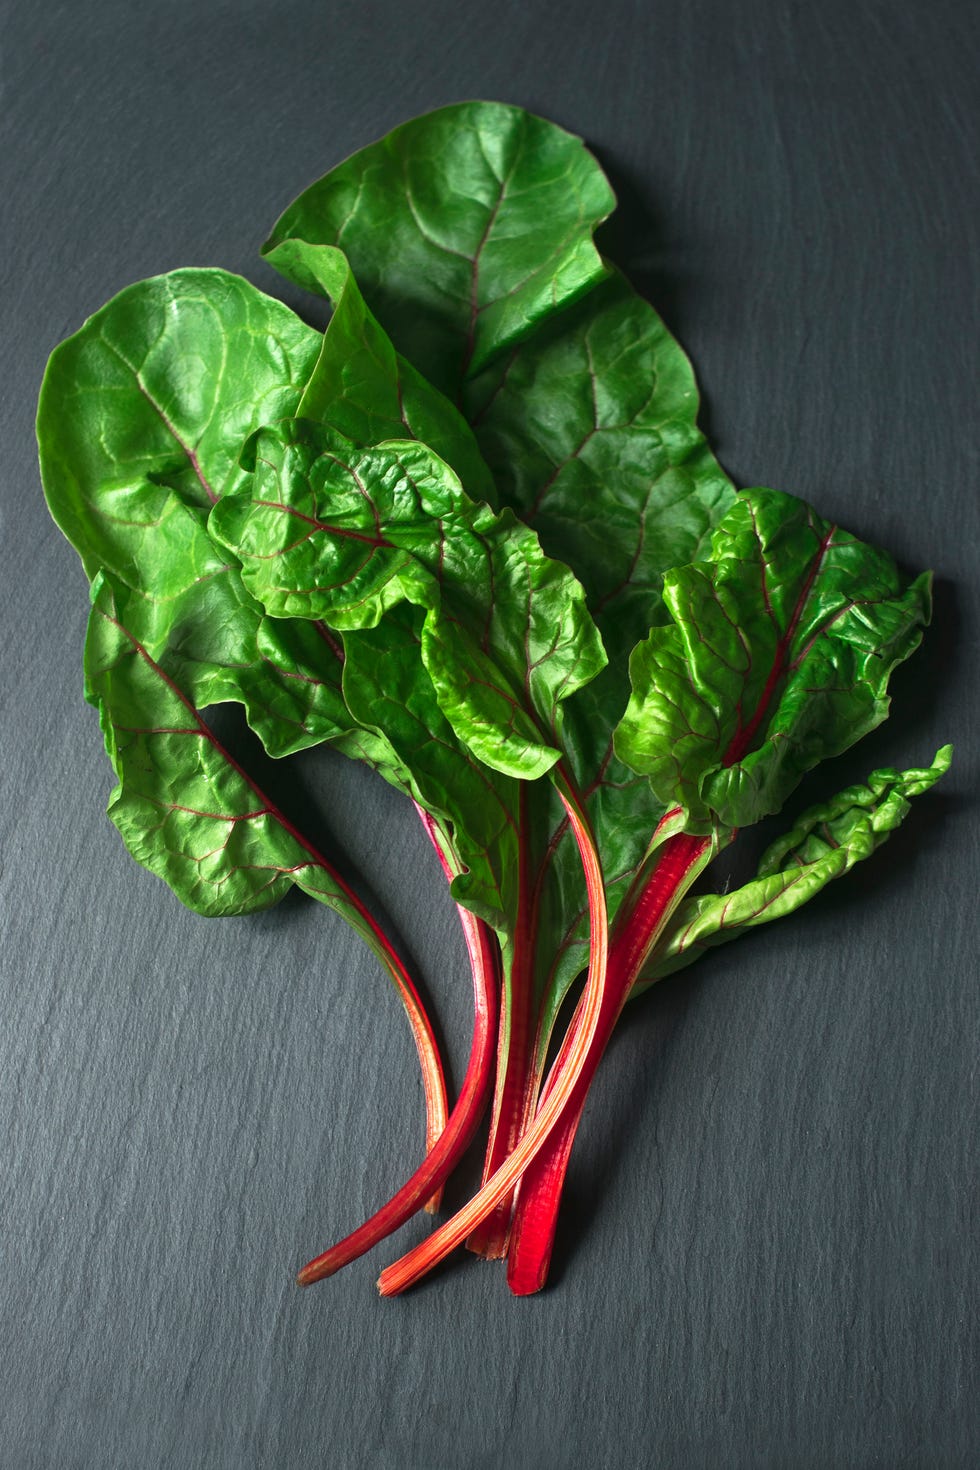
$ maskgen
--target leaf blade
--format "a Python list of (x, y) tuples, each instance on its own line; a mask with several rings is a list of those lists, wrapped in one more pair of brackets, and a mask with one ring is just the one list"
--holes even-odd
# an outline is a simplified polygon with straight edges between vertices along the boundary
[[(605, 269), (592, 241), (592, 232), (614, 207), (614, 196), (597, 164), (573, 135), (516, 107), (490, 102), (453, 104), (405, 123), (374, 144), (358, 152), (304, 192), (279, 219), (263, 252), (280, 267), (294, 264), (273, 254), (285, 239), (342, 246), (355, 255), (357, 276), (396, 347), (413, 361), (429, 381), (454, 398), (460, 378), (526, 334), (558, 305), (570, 303), (604, 275)], [(289, 277), (317, 290), (319, 284), (300, 268)]]
[(646, 775), (665, 804), (682, 806), (702, 829), (716, 820), (736, 829), (778, 810), (804, 773), (823, 759), (838, 754), (886, 718), (889, 673), (916, 648), (929, 615), (929, 576), (903, 579), (889, 556), (822, 521), (805, 503), (771, 490), (742, 491), (712, 537), (711, 557), (665, 576), (665, 601), (673, 620), (636, 647), (629, 663), (634, 694), (616, 733), (617, 751), (635, 771)]

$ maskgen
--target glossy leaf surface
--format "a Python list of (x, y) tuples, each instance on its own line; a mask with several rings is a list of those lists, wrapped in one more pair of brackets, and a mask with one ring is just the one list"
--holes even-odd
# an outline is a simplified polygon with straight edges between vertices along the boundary
[(778, 810), (804, 773), (822, 760), (841, 752), (887, 717), (887, 681), (894, 666), (915, 649), (929, 615), (929, 575), (906, 581), (888, 556), (822, 520), (804, 503), (772, 490), (743, 491), (713, 536), (710, 559), (666, 574), (663, 593), (673, 624), (653, 630), (631, 657), (632, 698), (615, 737), (619, 755), (648, 778), (660, 800), (686, 809), (693, 830), (706, 830), (715, 822), (740, 828)]
[(107, 750), (119, 783), (109, 800), (109, 814), (135, 860), (164, 880), (187, 907), (207, 917), (247, 913), (273, 906), (294, 885), (342, 915), (388, 970), (404, 1004), (421, 1062), (427, 1104), (429, 1148), (433, 1145), (447, 1123), (445, 1087), (435, 1039), (415, 988), (384, 934), (346, 882), (266, 796), (221, 745), (200, 714), (200, 705), (211, 702), (211, 687), (200, 666), (195, 666), (196, 699), (182, 687), (175, 661), (165, 653), (153, 658), (143, 638), (154, 614), (152, 602), (103, 572), (95, 578), (85, 657), (86, 698), (98, 710)]
[(242, 563), (244, 580), (273, 617), (317, 617), (342, 630), (377, 626), (385, 611), (406, 601), (427, 610), (422, 627), (422, 656), (444, 712), (461, 739), (487, 764), (507, 774), (534, 779), (558, 760), (562, 701), (596, 674), (606, 660), (579, 587), (567, 570), (544, 556), (535, 537), (506, 513), (470, 503), (449, 467), (423, 445), (398, 442), (361, 451), (304, 420), (277, 429), (260, 433), (253, 446), (255, 471), (250, 491), (226, 497), (213, 511), (211, 527)]
[(38, 432), (43, 482), (51, 513), (77, 550), (90, 577), (104, 567), (146, 596), (142, 619), (144, 644), (154, 658), (165, 650), (180, 678), (208, 683), (208, 702), (241, 701), (250, 725), (276, 757), (342, 735), (351, 723), (340, 693), (340, 666), (324, 656), (323, 637), (313, 625), (270, 625), (242, 584), (237, 566), (206, 531), (209, 507), (239, 475), (238, 458), (245, 437), (265, 420), (294, 412), (320, 351), (321, 337), (280, 304), (241, 279), (220, 270), (181, 270), (129, 286), (52, 353), (39, 403)]
[(469, 102), (448, 106), (408, 122), (337, 167), (303, 193), (279, 219), (263, 252), (292, 279), (313, 290), (323, 289), (302, 263), (275, 251), (286, 239), (340, 246), (350, 255), (364, 293), (397, 347), (433, 383), (455, 399), (459, 379), (526, 335), (541, 318), (585, 292), (606, 270), (592, 242), (592, 232), (614, 207), (614, 196), (599, 166), (573, 135), (520, 109), (495, 102)]
[(501, 500), (537, 530), (549, 554), (569, 564), (583, 583), (612, 662), (625, 657), (658, 617), (662, 577), (667, 568), (696, 560), (708, 546), (712, 528), (732, 503), (734, 490), (697, 426), (699, 396), (689, 360), (653, 309), (616, 273), (568, 311), (557, 314), (506, 358), (465, 387), (464, 407), (497, 482)]
[(201, 664), (192, 665), (195, 681), (190, 693), (181, 660), (165, 648), (150, 652), (156, 609), (145, 597), (103, 573), (92, 583), (93, 605), (85, 654), (86, 698), (98, 709), (110, 758), (120, 782), (110, 801), (110, 814), (135, 858), (166, 881), (185, 905), (208, 916), (247, 912), (275, 904), (293, 884), (348, 913), (349, 896), (324, 862), (270, 803), (215, 738), (199, 712), (213, 702), (221, 681), (211, 681)]
[(136, 284), (118, 294), (51, 354), (39, 402), (38, 433), (42, 474), (51, 514), (80, 554), (90, 578), (103, 566), (130, 583), (164, 595), (221, 566), (204, 531), (207, 511), (237, 476), (241, 445), (253, 429), (294, 412), (319, 352), (320, 336), (287, 308), (227, 271), (180, 270)]

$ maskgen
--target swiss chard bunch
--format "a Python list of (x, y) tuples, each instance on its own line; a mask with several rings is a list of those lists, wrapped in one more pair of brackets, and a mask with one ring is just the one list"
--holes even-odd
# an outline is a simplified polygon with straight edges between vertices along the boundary
[[(765, 851), (756, 877), (733, 893), (694, 891), (695, 880), (741, 829), (778, 812), (808, 770), (848, 747), (887, 717), (890, 671), (916, 648), (929, 615), (929, 575), (905, 578), (890, 559), (777, 490), (735, 490), (697, 427), (698, 395), (689, 363), (654, 311), (598, 253), (593, 232), (615, 205), (606, 178), (577, 138), (512, 106), (469, 102), (413, 120), (335, 169), (287, 209), (263, 251), (272, 265), (334, 307), (322, 336), (240, 279), (219, 271), (178, 271), (124, 290), (51, 356), (37, 428), (48, 504), (94, 580), (85, 677), (119, 781), (109, 809), (131, 851), (200, 913), (248, 912), (296, 884), (352, 921), (396, 980), (417, 1038), (429, 1108), (427, 1156), (386, 1205), (300, 1272), (304, 1284), (335, 1272), (437, 1197), (494, 1092), (482, 1187), (468, 1204), (380, 1278), (383, 1294), (402, 1292), (458, 1244), (507, 1261), (511, 1290), (524, 1295), (545, 1283), (568, 1158), (593, 1077), (626, 1000), (715, 945), (793, 910), (876, 849), (950, 762), (946, 746), (926, 769), (884, 770), (806, 813)], [(447, 1114), (441, 1068), (426, 1015), (396, 952), (354, 894), (218, 743), (204, 713), (233, 700), (272, 756), (324, 743), (367, 762), (414, 801), (458, 902), (474, 976), (474, 1040), (460, 1098)], [(563, 1000), (583, 970), (586, 984), (563, 1038), (554, 1035)]]

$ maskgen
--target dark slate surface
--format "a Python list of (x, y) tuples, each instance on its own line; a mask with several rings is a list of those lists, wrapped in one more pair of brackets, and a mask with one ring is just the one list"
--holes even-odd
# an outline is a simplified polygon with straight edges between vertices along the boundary
[[(977, 1363), (976, 563), (977, 559), (977, 9), (953, 0), (527, 4), (176, 0), (24, 5), (5, 0), (0, 105), (3, 502), (4, 506), (2, 839), (0, 1465), (10, 1470), (188, 1467), (683, 1467), (968, 1467), (980, 1463)], [(34, 401), (47, 352), (123, 284), (181, 264), (221, 264), (277, 290), (255, 250), (282, 206), (326, 167), (407, 116), (471, 94), (518, 101), (584, 134), (610, 169), (624, 202), (606, 246), (655, 300), (693, 355), (705, 389), (707, 426), (734, 477), (795, 491), (938, 578), (937, 617), (925, 651), (896, 680), (896, 718), (816, 783), (826, 791), (884, 762), (921, 762), (947, 737), (959, 742), (956, 769), (883, 853), (800, 915), (716, 956), (636, 1007), (613, 1047), (575, 1155), (552, 1290), (513, 1302), (499, 1271), (464, 1258), (407, 1299), (382, 1304), (372, 1286), (389, 1248), (307, 1294), (291, 1286), (294, 1267), (382, 1198), (420, 1148), (420, 1090), (405, 1027), (375, 968), (338, 920), (299, 901), (261, 918), (206, 922), (183, 911), (164, 886), (135, 867), (101, 813), (111, 784), (93, 716), (79, 700), (84, 580), (42, 505), (31, 436)], [(466, 1050), (467, 994), (460, 943), (435, 864), (401, 800), (355, 769), (312, 760), (298, 777), (410, 948), (437, 1003), (458, 1080)]]

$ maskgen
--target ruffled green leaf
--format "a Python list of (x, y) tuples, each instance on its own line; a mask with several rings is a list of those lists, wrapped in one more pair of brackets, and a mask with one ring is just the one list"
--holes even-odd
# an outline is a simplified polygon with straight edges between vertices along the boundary
[(681, 903), (643, 975), (644, 986), (693, 962), (708, 947), (719, 945), (753, 928), (793, 912), (880, 847), (907, 816), (910, 799), (930, 789), (950, 767), (952, 747), (942, 746), (930, 767), (899, 771), (889, 768), (873, 771), (865, 784), (848, 787), (830, 801), (807, 809), (790, 831), (770, 845), (762, 857), (756, 878), (733, 893), (699, 895)]
[(289, 239), (344, 247), (366, 296), (397, 347), (433, 383), (454, 398), (460, 378), (483, 367), (495, 354), (523, 337), (546, 315), (577, 298), (606, 272), (591, 235), (614, 206), (614, 196), (601, 170), (576, 137), (522, 109), (493, 102), (457, 103), (407, 122), (370, 147), (361, 150), (304, 192), (280, 218), (263, 252), (287, 275), (312, 290), (324, 289), (304, 260), (276, 252)]
[(212, 512), (211, 529), (241, 562), (246, 584), (273, 617), (318, 618), (341, 630), (376, 627), (386, 611), (406, 601), (427, 611), (422, 627), (422, 657), (443, 711), (462, 741), (483, 761), (506, 774), (532, 779), (548, 771), (559, 757), (562, 702), (602, 669), (606, 659), (579, 586), (565, 568), (543, 556), (536, 537), (507, 513), (469, 502), (451, 469), (425, 446), (408, 441), (361, 450), (305, 420), (261, 432), (253, 442), (254, 474), (250, 492), (227, 496)]
[(820, 519), (805, 503), (769, 489), (742, 492), (713, 535), (709, 559), (666, 574), (663, 596), (673, 624), (653, 630), (631, 657), (632, 698), (616, 734), (617, 753), (636, 771), (646, 775), (660, 801), (686, 809), (691, 830), (707, 831), (716, 821), (736, 829), (777, 811), (805, 772), (824, 759), (840, 753), (887, 717), (887, 682), (894, 666), (915, 650), (929, 616), (929, 575), (910, 581), (901, 576), (890, 557)]

